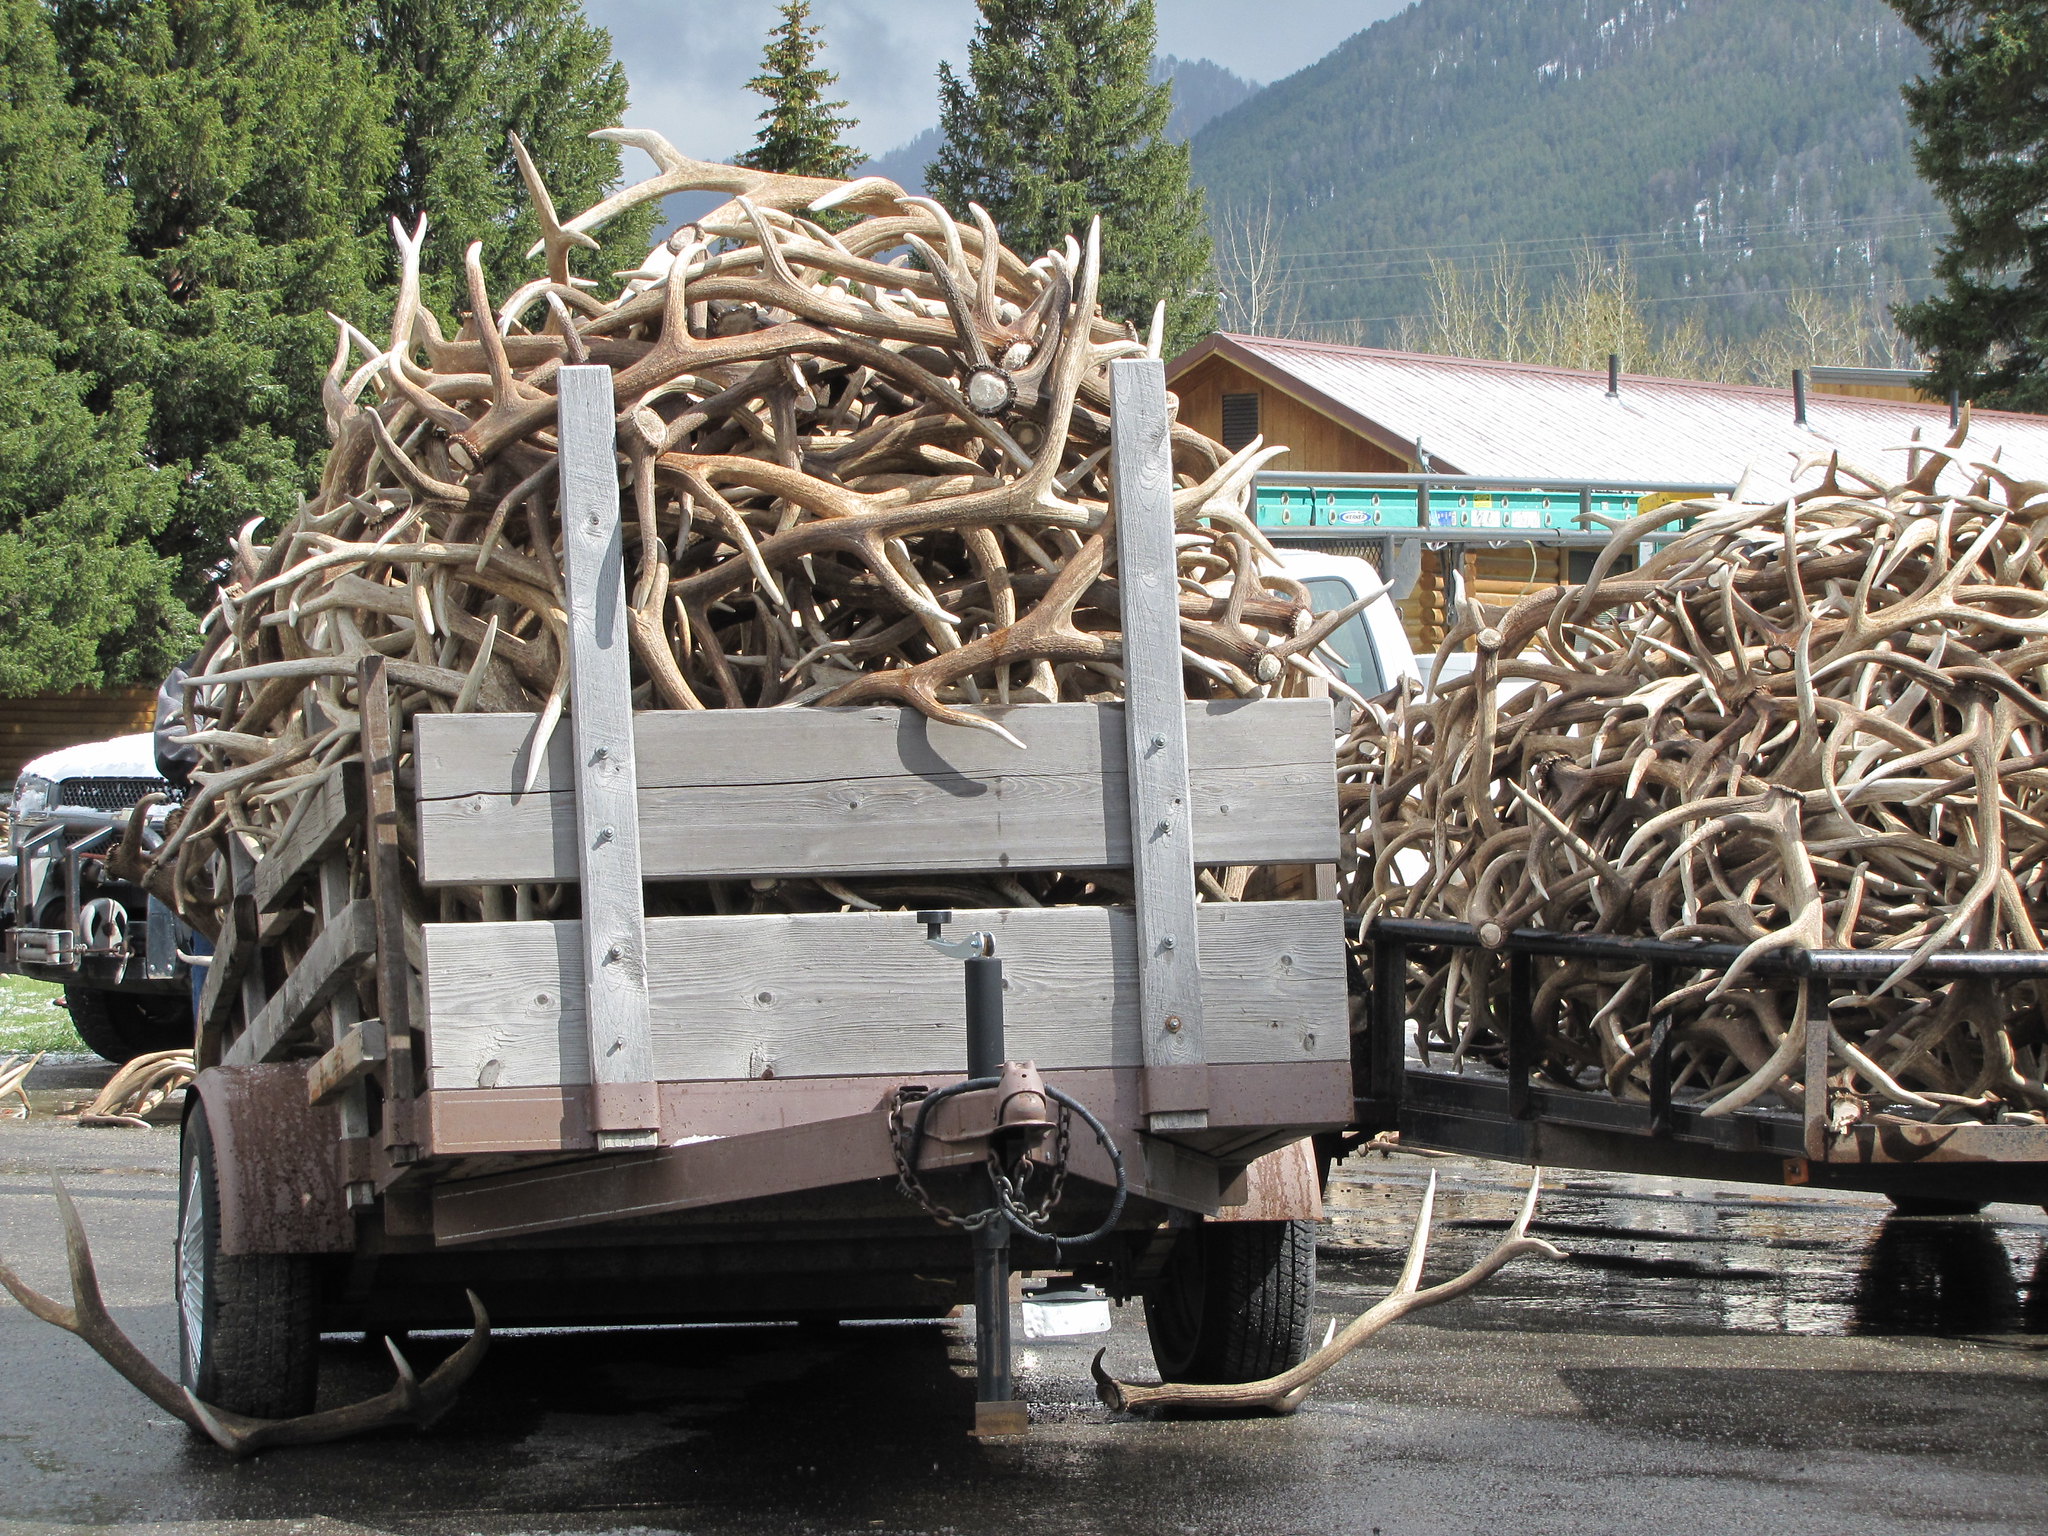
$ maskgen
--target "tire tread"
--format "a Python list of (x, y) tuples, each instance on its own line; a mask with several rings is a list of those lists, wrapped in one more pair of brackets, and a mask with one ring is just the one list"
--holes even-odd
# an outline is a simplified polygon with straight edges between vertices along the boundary
[(196, 1156), (206, 1174), (206, 1242), (209, 1279), (205, 1355), (188, 1385), (208, 1404), (233, 1412), (263, 1418), (285, 1418), (312, 1411), (318, 1386), (318, 1273), (311, 1257), (293, 1254), (226, 1254), (220, 1253), (218, 1157), (202, 1103), (194, 1105), (185, 1127), (189, 1150), (181, 1165)]

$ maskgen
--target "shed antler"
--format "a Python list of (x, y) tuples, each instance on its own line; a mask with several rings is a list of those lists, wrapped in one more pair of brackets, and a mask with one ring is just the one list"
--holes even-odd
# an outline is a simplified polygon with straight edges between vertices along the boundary
[(114, 1323), (100, 1294), (92, 1255), (76, 1207), (60, 1179), (53, 1180), (66, 1240), (74, 1303), (67, 1307), (28, 1287), (5, 1261), (0, 1259), (0, 1284), (32, 1315), (83, 1338), (114, 1370), (157, 1405), (237, 1457), (273, 1447), (329, 1442), (398, 1423), (425, 1428), (446, 1412), (483, 1357), (489, 1342), (489, 1317), (475, 1293), (468, 1292), (474, 1327), (468, 1340), (421, 1382), (395, 1343), (385, 1340), (399, 1376), (387, 1393), (359, 1403), (285, 1419), (263, 1419), (233, 1413), (206, 1404), (162, 1372)]
[(1480, 1261), (1451, 1279), (1425, 1289), (1418, 1288), (1427, 1245), (1436, 1191), (1436, 1174), (1431, 1174), (1404, 1268), (1394, 1291), (1357, 1318), (1306, 1360), (1280, 1375), (1247, 1384), (1133, 1384), (1114, 1379), (1102, 1368), (1103, 1350), (1098, 1352), (1091, 1366), (1100, 1400), (1116, 1411), (1146, 1406), (1252, 1410), (1289, 1414), (1297, 1409), (1317, 1379), (1367, 1339), (1409, 1313), (1450, 1300), (1473, 1289), (1517, 1257), (1534, 1253), (1558, 1260), (1567, 1256), (1548, 1242), (1526, 1235), (1540, 1192), (1540, 1173), (1533, 1175), (1522, 1209), (1503, 1241)]

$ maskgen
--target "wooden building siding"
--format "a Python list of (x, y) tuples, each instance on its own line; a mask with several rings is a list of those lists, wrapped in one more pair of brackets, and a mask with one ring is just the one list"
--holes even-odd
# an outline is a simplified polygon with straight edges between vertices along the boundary
[(1807, 385), (1809, 396), (1834, 396), (1888, 400), (1916, 403), (1927, 403), (1938, 398), (1922, 390), (1907, 385), (1840, 383), (1813, 381)]
[[(1211, 356), (1175, 381), (1179, 421), (1217, 440), (1222, 440), (1222, 401), (1225, 394), (1255, 393), (1260, 399), (1260, 434), (1268, 444), (1285, 444), (1290, 451), (1271, 465), (1276, 472), (1406, 473), (1415, 470), (1415, 463), (1374, 443), (1280, 387), (1223, 358)], [(1443, 581), (1436, 553), (1425, 550), (1415, 588), (1399, 604), (1406, 630), (1419, 653), (1432, 653), (1444, 634)]]
[[(1223, 395), (1255, 392), (1260, 398), (1260, 433), (1268, 444), (1286, 444), (1290, 451), (1271, 466), (1276, 472), (1414, 473), (1416, 464), (1361, 436), (1359, 431), (1225, 357), (1211, 355), (1174, 380), (1181, 422), (1221, 441)], [(1468, 598), (1488, 608), (1503, 609), (1529, 593), (1571, 580), (1571, 552), (1561, 547), (1524, 542), (1493, 547), (1467, 545), (1463, 555)], [(1425, 547), (1415, 588), (1399, 604), (1405, 628), (1419, 657), (1433, 655), (1446, 633), (1445, 586), (1442, 555)], [(1356, 554), (1378, 562), (1378, 543), (1364, 540), (1358, 546), (1326, 546), (1331, 553)]]
[(149, 686), (123, 689), (34, 694), (0, 699), (0, 791), (10, 792), (22, 765), (34, 758), (57, 749), (150, 729), (154, 718), (155, 690)]
[(1398, 473), (1412, 470), (1412, 463), (1370, 442), (1288, 392), (1226, 360), (1212, 357), (1176, 381), (1174, 387), (1180, 401), (1178, 420), (1212, 438), (1222, 441), (1222, 397), (1226, 394), (1255, 393), (1260, 397), (1260, 434), (1268, 445), (1286, 444), (1290, 451), (1272, 464), (1273, 470), (1308, 472)]

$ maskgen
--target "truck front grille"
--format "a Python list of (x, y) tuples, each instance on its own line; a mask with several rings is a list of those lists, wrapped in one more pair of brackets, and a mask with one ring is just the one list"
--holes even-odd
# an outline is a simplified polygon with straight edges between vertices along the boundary
[(182, 803), (185, 797), (183, 790), (158, 777), (77, 777), (61, 781), (56, 806), (66, 809), (89, 809), (107, 812), (126, 810), (136, 804), (147, 793), (163, 793), (173, 804)]

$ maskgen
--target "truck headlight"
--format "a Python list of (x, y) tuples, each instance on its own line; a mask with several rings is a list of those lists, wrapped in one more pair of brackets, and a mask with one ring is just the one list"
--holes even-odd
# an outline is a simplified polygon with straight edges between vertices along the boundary
[(16, 782), (11, 811), (12, 816), (17, 819), (41, 814), (51, 809), (56, 800), (57, 788), (55, 782), (38, 775), (24, 774)]

